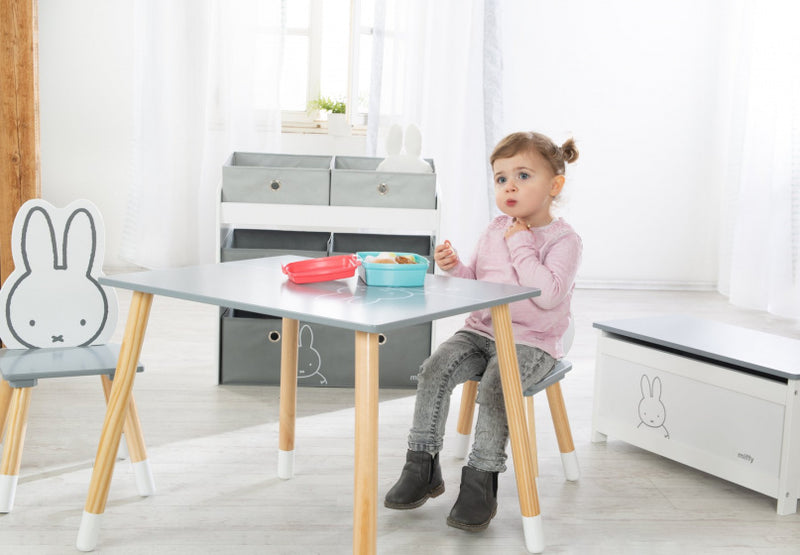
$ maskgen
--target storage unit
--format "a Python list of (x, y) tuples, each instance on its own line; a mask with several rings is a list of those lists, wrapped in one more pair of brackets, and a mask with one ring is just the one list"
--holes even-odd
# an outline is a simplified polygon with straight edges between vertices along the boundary
[[(317, 257), (368, 251), (413, 252), (429, 258), (433, 272), (433, 252), (439, 225), (439, 213), (436, 204), (435, 174), (393, 174), (410, 177), (411, 190), (406, 183), (391, 188), (391, 202), (386, 202), (386, 195), (375, 194), (364, 200), (361, 196), (365, 182), (380, 177), (373, 170), (382, 159), (358, 157), (315, 157), (244, 153), (234, 153), (224, 167), (218, 215), (219, 244), (215, 247), (218, 260), (225, 261), (283, 254)], [(281, 319), (221, 308), (219, 324), (219, 382), (227, 384), (279, 384), (280, 370)], [(297, 385), (353, 387), (353, 333), (326, 326), (299, 324), (301, 328)], [(395, 331), (380, 339), (380, 387), (415, 387), (419, 365), (430, 354), (433, 341), (433, 326), (429, 323)], [(338, 202), (310, 203), (306, 195), (287, 204), (280, 204), (305, 183), (307, 191), (321, 189), (318, 183), (308, 186), (317, 177), (318, 169), (326, 174), (328, 190), (352, 191), (338, 197)], [(279, 175), (282, 184), (273, 198), (257, 187), (258, 179), (263, 183), (272, 175)], [(346, 170), (341, 174), (330, 168), (343, 159)], [(287, 167), (292, 163), (308, 165), (312, 162), (320, 167)], [(272, 166), (293, 172), (277, 174)], [(261, 173), (255, 179), (254, 167)], [(419, 198), (410, 198), (413, 190)]]
[(797, 362), (800, 358), (800, 341), (680, 315), (594, 323), (602, 332), (598, 339), (593, 420), (593, 441), (603, 441), (610, 436), (717, 476), (777, 499), (778, 514), (794, 514), (800, 492), (800, 375)]

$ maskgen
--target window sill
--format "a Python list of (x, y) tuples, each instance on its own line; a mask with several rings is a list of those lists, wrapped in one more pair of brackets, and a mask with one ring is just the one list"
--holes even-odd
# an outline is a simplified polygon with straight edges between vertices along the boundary
[[(328, 134), (327, 121), (315, 121), (311, 122), (299, 121), (284, 121), (282, 124), (282, 133), (287, 134)], [(366, 126), (352, 125), (351, 130), (352, 136), (366, 136)]]

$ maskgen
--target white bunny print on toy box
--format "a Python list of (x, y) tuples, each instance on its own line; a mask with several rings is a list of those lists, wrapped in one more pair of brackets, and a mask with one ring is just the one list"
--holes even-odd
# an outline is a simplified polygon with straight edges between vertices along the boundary
[(102, 275), (104, 236), (103, 220), (96, 206), (87, 200), (76, 201), (63, 208), (58, 208), (41, 199), (31, 199), (21, 207), (12, 227), (12, 254), (15, 267), (0, 291), (0, 306), (3, 310), (3, 316), (0, 320), (0, 337), (7, 348), (39, 348), (96, 345), (105, 343), (113, 333), (116, 324), (118, 307), (115, 291), (99, 285), (97, 278)]

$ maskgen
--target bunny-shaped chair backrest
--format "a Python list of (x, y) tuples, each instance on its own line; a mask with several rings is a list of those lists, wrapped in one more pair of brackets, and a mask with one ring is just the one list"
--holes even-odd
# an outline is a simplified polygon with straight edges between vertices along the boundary
[(114, 331), (118, 309), (115, 290), (105, 288), (96, 281), (102, 273), (105, 234), (102, 218), (96, 206), (87, 200), (76, 201), (60, 209), (41, 199), (33, 199), (23, 204), (16, 216), (12, 229), (12, 254), (15, 266), (0, 290), (0, 338), (8, 348), (40, 348), (97, 345), (105, 343)]
[(395, 124), (389, 128), (386, 141), (387, 157), (377, 165), (376, 171), (385, 172), (426, 173), (432, 173), (433, 169), (429, 163), (421, 158), (421, 147), (422, 139), (420, 129), (412, 123), (407, 127), (405, 135), (405, 152), (400, 152), (403, 145), (403, 131), (400, 125)]

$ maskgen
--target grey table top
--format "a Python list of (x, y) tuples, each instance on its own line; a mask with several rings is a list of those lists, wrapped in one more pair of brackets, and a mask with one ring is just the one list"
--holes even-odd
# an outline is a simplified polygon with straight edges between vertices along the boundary
[(594, 323), (594, 327), (609, 333), (718, 362), (735, 366), (743, 370), (749, 370), (775, 377), (794, 380), (800, 378), (800, 340), (769, 334), (764, 332), (685, 315), (676, 314), (607, 321)]
[(346, 279), (305, 284), (291, 283), (282, 271), (280, 266), (303, 258), (295, 256), (274, 257), (123, 274), (102, 277), (99, 281), (105, 285), (243, 310), (366, 332), (377, 333), (538, 296), (540, 289), (427, 274), (423, 287), (385, 287), (367, 286), (356, 276)]

